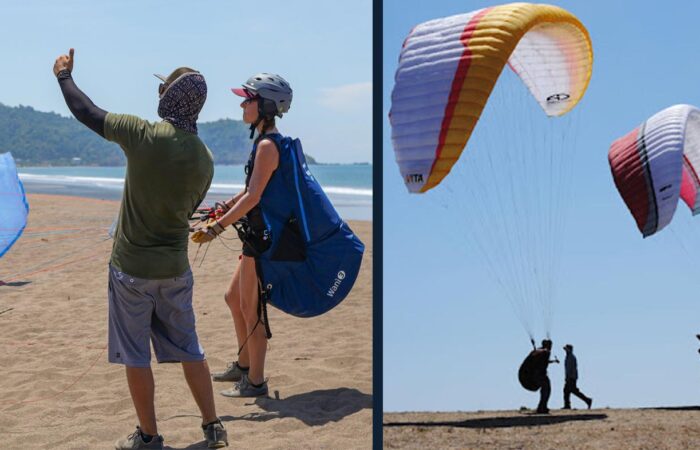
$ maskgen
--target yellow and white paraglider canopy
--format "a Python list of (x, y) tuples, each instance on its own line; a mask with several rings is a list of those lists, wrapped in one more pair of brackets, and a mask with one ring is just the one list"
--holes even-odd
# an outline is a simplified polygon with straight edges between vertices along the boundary
[(585, 93), (591, 76), (593, 59), (591, 42), (587, 30), (574, 15), (559, 7), (541, 4), (511, 3), (426, 22), (414, 27), (404, 42), (395, 78), (390, 115), (393, 147), (401, 175), (410, 192), (423, 193), (439, 184), (450, 171), (465, 147), (478, 121), (496, 82), (506, 64), (520, 77), (547, 116), (560, 116), (574, 108)]

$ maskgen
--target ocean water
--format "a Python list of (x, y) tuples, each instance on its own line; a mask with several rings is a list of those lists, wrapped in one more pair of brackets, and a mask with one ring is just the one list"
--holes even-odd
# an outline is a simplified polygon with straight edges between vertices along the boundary
[[(120, 199), (122, 194), (125, 167), (20, 167), (18, 171), (28, 193), (47, 193), (109, 199)], [(359, 220), (372, 220), (372, 165), (361, 165), (339, 164), (337, 165), (314, 165), (308, 166), (340, 214), (344, 219)], [(229, 198), (244, 188), (245, 175), (242, 165), (229, 166), (217, 164), (211, 188), (207, 196), (207, 201), (211, 202)]]

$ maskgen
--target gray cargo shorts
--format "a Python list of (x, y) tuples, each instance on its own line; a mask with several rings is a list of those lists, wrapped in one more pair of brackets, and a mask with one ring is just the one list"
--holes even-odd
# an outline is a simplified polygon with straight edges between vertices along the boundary
[(151, 355), (151, 341), (158, 362), (190, 362), (203, 361), (205, 357), (203, 350), (199, 343), (195, 328), (195, 319), (192, 305), (193, 277), (189, 269), (179, 277), (157, 280), (141, 279), (119, 271), (110, 264), (109, 269), (108, 297), (109, 301), (109, 331), (108, 346), (110, 363), (123, 364), (130, 367), (150, 367)]

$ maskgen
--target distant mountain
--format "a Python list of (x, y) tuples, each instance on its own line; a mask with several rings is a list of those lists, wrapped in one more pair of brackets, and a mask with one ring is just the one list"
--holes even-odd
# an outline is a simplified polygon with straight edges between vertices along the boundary
[[(28, 106), (10, 107), (0, 104), (0, 152), (11, 151), (18, 164), (22, 166), (38, 165), (54, 165), (123, 166), (126, 162), (124, 154), (116, 144), (104, 140), (73, 118), (67, 118), (54, 113), (39, 112)], [(222, 119), (217, 121), (198, 124), (199, 135), (214, 154), (215, 164), (244, 164), (247, 160), (251, 146), (248, 126), (241, 121), (229, 119)], [(309, 164), (317, 164), (311, 156), (306, 155)]]

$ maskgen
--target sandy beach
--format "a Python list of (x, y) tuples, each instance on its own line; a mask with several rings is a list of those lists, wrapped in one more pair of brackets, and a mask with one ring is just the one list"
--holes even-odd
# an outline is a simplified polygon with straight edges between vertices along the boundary
[(679, 407), (675, 408), (564, 410), (553, 410), (550, 415), (535, 415), (530, 411), (434, 412), (384, 413), (384, 449), (433, 449), (506, 450), (688, 450), (700, 448), (700, 407)]
[[(2, 449), (112, 449), (114, 441), (131, 433), (137, 423), (122, 366), (107, 363), (107, 265), (112, 242), (107, 233), (120, 207), (117, 201), (39, 194), (27, 195), (31, 208), (28, 227), (20, 240), (0, 261), (0, 330), (0, 424)], [(269, 379), (270, 398), (235, 400), (216, 395), (217, 411), (229, 432), (230, 448), (276, 449), (281, 448), (370, 448), (372, 436), (372, 222), (358, 221), (349, 224), (367, 246), (359, 279), (349, 297), (333, 311), (314, 319), (299, 319), (269, 308), (272, 337), (267, 356), (266, 375)], [(231, 240), (214, 241), (206, 253), (190, 245), (190, 259), (195, 279), (194, 303), (198, 333), (212, 371), (220, 370), (235, 358), (237, 349), (232, 320), (222, 297), (238, 258), (240, 243), (229, 230), (223, 235)], [(156, 408), (160, 432), (165, 438), (166, 449), (204, 448), (199, 414), (178, 364), (152, 363), (156, 382)], [(214, 383), (215, 392), (231, 387), (226, 383)]]

